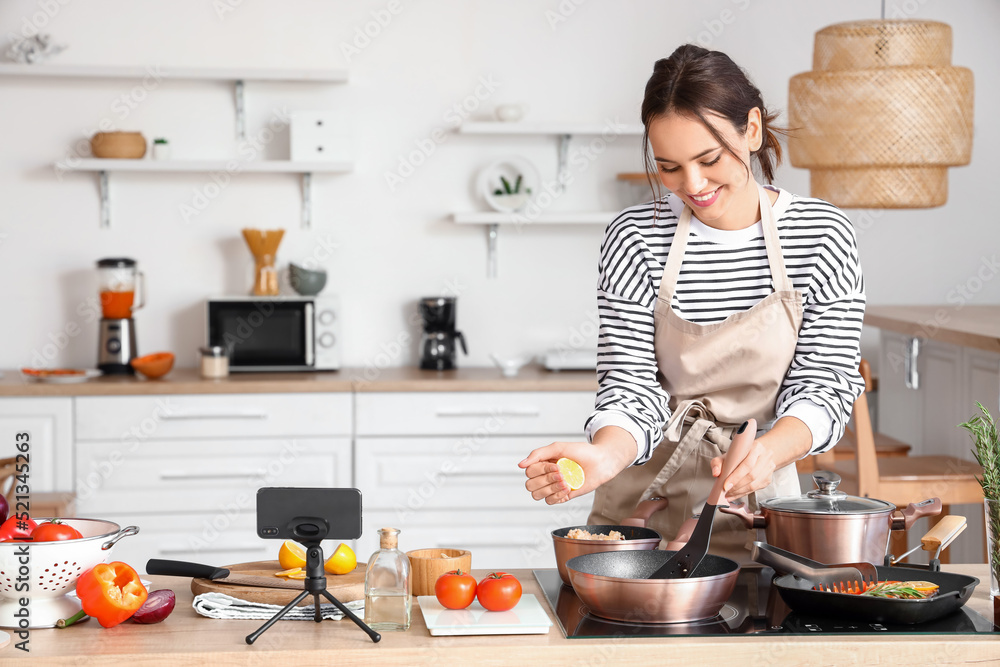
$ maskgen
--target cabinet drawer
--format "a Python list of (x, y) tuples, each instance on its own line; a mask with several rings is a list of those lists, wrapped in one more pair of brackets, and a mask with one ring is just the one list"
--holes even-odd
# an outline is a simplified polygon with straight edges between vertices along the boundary
[(352, 398), (350, 393), (318, 394), (179, 395), (111, 397), (76, 397), (76, 436), (78, 440), (117, 440), (124, 443), (154, 439), (230, 437), (287, 437), (317, 435), (350, 435), (352, 431)]
[(84, 443), (78, 447), (76, 486), (78, 513), (82, 516), (101, 517), (127, 509), (132, 512), (255, 511), (255, 491), (263, 486), (351, 487), (351, 444), (349, 438), (300, 438), (285, 440), (148, 441), (132, 449), (117, 442)]
[(433, 435), (464, 434), (482, 436), (494, 434), (544, 434), (573, 433), (576, 440), (582, 437), (584, 422), (594, 408), (594, 392), (427, 392), (423, 393), (357, 393), (357, 435)]
[(365, 513), (365, 531), (358, 543), (358, 557), (367, 556), (377, 548), (377, 528), (383, 526), (399, 527), (401, 531), (399, 545), (403, 551), (426, 548), (462, 548), (472, 552), (472, 567), (478, 569), (550, 568), (556, 566), (551, 536), (551, 531), (558, 528), (585, 524), (592, 499), (589, 495), (573, 502), (558, 506), (541, 505), (533, 510), (443, 510), (421, 511), (405, 516), (395, 511), (374, 511)]
[[(71, 489), (73, 476), (72, 466), (73, 450), (72, 399), (67, 397), (34, 398), (5, 397), (0, 399), (0, 458), (13, 457), (19, 454), (16, 444), (28, 442), (27, 453), (29, 467), (28, 474), (28, 485), (33, 492), (65, 491)], [(24, 440), (22, 434), (28, 434), (28, 441)]]
[(355, 484), (365, 495), (365, 507), (397, 510), (405, 514), (424, 509), (461, 507), (507, 509), (532, 509), (538, 506), (525, 488), (525, 472), (516, 465), (533, 449), (548, 443), (536, 437), (495, 437), (479, 442), (463, 438), (358, 438), (356, 442)]

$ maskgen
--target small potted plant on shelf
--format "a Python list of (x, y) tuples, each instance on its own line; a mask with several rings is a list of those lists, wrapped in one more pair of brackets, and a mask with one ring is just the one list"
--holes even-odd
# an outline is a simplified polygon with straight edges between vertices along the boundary
[(154, 138), (152, 155), (153, 159), (159, 160), (170, 159), (170, 146), (167, 139), (161, 137), (161, 138)]
[(991, 576), (990, 594), (994, 599), (995, 610), (1000, 601), (1000, 439), (997, 424), (983, 404), (976, 402), (982, 413), (959, 425), (970, 434), (974, 442), (973, 454), (983, 469), (983, 477), (977, 478), (983, 488), (986, 528), (986, 535)]
[(502, 187), (498, 187), (493, 190), (493, 198), (499, 208), (511, 211), (517, 211), (526, 205), (532, 192), (531, 188), (527, 187), (522, 191), (521, 189), (523, 178), (523, 174), (517, 174), (514, 184), (512, 186), (509, 179), (505, 175), (500, 175), (499, 178)]

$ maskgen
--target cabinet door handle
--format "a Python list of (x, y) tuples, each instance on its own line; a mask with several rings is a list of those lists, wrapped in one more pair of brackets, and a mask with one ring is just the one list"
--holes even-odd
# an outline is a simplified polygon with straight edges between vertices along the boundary
[(163, 414), (161, 419), (168, 420), (199, 420), (222, 419), (268, 419), (268, 413), (257, 411), (208, 412), (182, 412), (172, 412)]
[(915, 390), (919, 389), (919, 383), (918, 360), (920, 349), (920, 338), (913, 337), (907, 340), (907, 346), (904, 358), (904, 382), (906, 388)]
[(538, 417), (541, 413), (538, 408), (506, 409), (493, 409), (471, 408), (467, 409), (459, 408), (438, 408), (435, 414), (439, 417), (486, 417), (497, 416), (501, 417), (505, 416), (516, 417)]
[(467, 477), (472, 478), (493, 477), (491, 478), (502, 477), (507, 477), (520, 479), (524, 477), (524, 474), (507, 473), (494, 471), (440, 471), (442, 475), (452, 478)]
[(201, 548), (195, 549), (191, 547), (169, 547), (161, 548), (157, 551), (161, 555), (172, 555), (196, 552), (200, 554), (205, 553), (242, 552), (266, 552), (267, 550), (259, 545), (238, 545), (234, 546), (223, 546), (212, 548)]
[(253, 471), (232, 472), (226, 473), (192, 473), (181, 471), (165, 471), (160, 473), (159, 478), (163, 480), (217, 480), (244, 479), (256, 477), (262, 477), (266, 474), (265, 470), (258, 469)]

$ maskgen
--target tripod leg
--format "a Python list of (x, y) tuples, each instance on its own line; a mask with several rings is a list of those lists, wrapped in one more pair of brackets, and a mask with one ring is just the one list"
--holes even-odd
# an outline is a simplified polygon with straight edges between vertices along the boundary
[[(260, 628), (246, 637), (246, 644), (253, 644), (256, 639), (272, 625), (292, 609), (307, 596), (311, 594), (309, 591), (303, 590), (297, 597), (263, 624)], [(317, 615), (318, 613), (318, 598), (316, 598), (317, 602)]]
[[(319, 592), (335, 605), (335, 606), (349, 618), (371, 638), (373, 642), (378, 643), (381, 638), (380, 634), (369, 627), (364, 621), (359, 618), (349, 609), (345, 606), (331, 594), (326, 590)], [(318, 605), (318, 596), (317, 603)]]

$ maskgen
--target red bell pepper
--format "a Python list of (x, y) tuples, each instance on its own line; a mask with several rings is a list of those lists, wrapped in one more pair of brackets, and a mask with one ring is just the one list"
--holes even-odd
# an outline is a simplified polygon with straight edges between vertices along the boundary
[(146, 601), (148, 593), (135, 569), (122, 562), (116, 561), (107, 564), (102, 563), (84, 572), (77, 581), (76, 591), (84, 611), (89, 615), (97, 619), (103, 627), (110, 628), (130, 618)]

